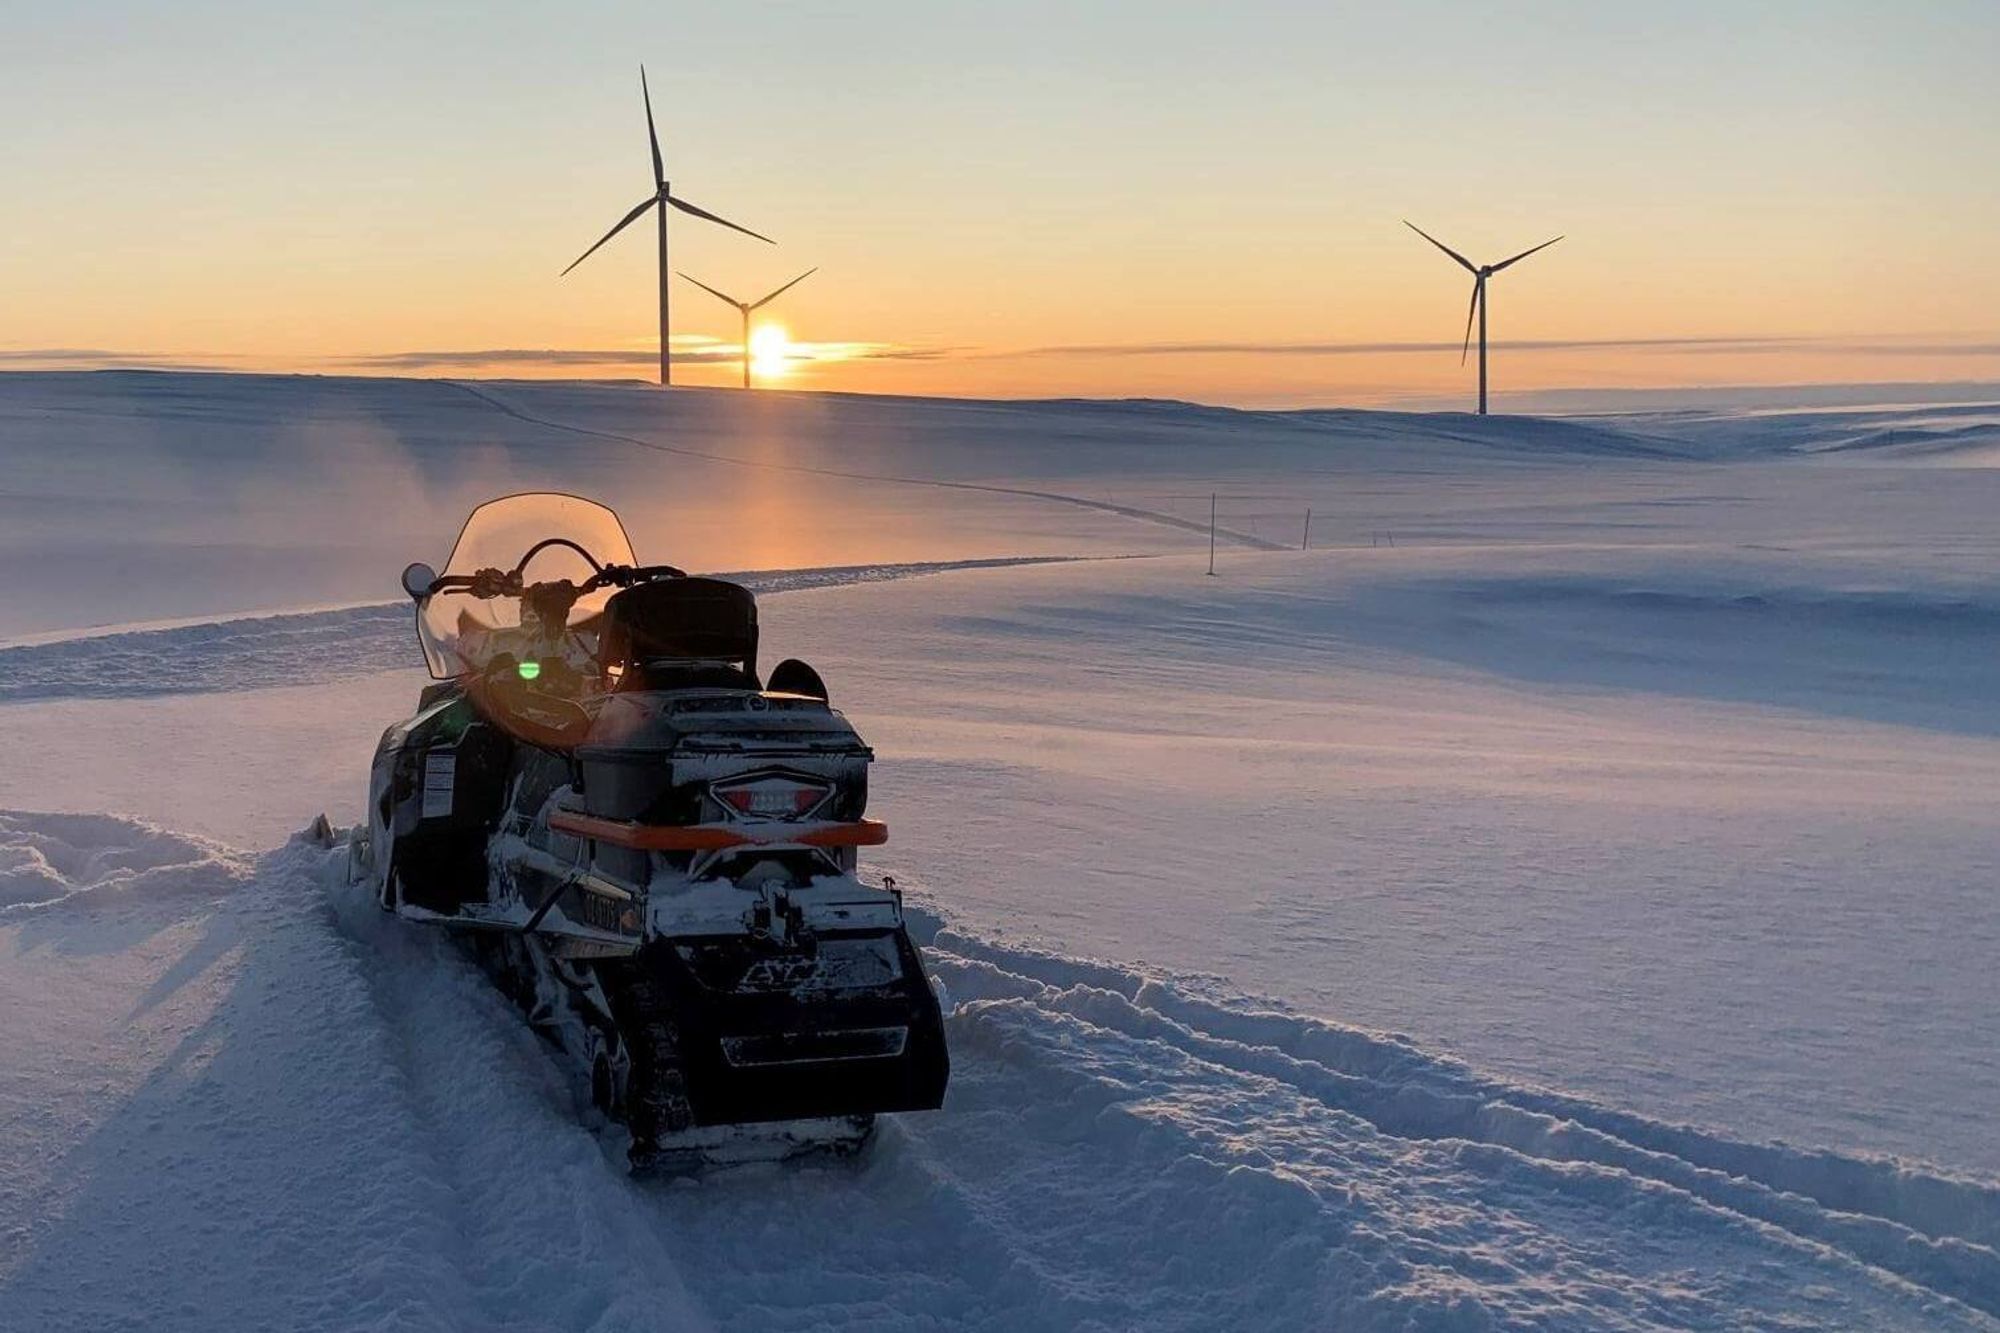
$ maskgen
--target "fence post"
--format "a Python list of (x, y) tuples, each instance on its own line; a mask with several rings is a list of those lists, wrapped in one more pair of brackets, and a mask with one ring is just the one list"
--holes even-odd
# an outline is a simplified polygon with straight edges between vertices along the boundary
[(1214, 565), (1216, 534), (1216, 494), (1211, 493), (1211, 513), (1209, 555), (1207, 574), (1212, 577), (1215, 573)]

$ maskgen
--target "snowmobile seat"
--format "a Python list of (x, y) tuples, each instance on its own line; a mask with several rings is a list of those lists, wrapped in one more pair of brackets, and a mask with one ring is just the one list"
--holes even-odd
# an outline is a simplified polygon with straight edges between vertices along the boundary
[(619, 591), (606, 603), (600, 637), (600, 661), (605, 670), (620, 675), (620, 690), (707, 687), (759, 689), (756, 672), (759, 632), (755, 597), (747, 588), (720, 580), (689, 577), (649, 582)]
[(757, 692), (763, 688), (756, 676), (733, 664), (722, 663), (655, 660), (642, 665), (627, 667), (616, 681), (613, 692), (663, 691), (697, 689), (718, 689)]

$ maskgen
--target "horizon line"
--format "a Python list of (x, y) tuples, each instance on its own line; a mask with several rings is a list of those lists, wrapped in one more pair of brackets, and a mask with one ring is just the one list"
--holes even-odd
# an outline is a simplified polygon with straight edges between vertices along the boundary
[[(1551, 386), (1511, 390), (1495, 396), (1515, 402), (1514, 415), (1562, 417), (1651, 413), (1731, 406), (1806, 411), (1888, 408), (2000, 406), (2000, 379), (1959, 378), (1946, 380), (1849, 380), (1660, 385)], [(1470, 415), (1470, 409), (1454, 405), (1460, 395), (1429, 390), (1372, 395), (1365, 401), (1221, 402), (1143, 394), (1012, 393), (974, 394), (815, 388), (767, 390), (773, 392), (924, 401), (1047, 404), (1148, 405), (1247, 413), (1306, 414), (1325, 412)], [(0, 352), (0, 379), (18, 375), (84, 375), (113, 374), (378, 380), (449, 385), (460, 380), (495, 383), (659, 387), (643, 377), (519, 379), (514, 377), (347, 373), (337, 371), (154, 364), (51, 368), (8, 368)], [(674, 387), (732, 394), (743, 390), (725, 386), (691, 385)]]
[[(797, 340), (788, 359), (800, 364), (832, 364), (851, 361), (929, 362), (1211, 356), (1335, 357), (1364, 355), (1407, 356), (1459, 351), (1458, 342), (1438, 340), (1187, 340), (1154, 342), (1059, 344), (1006, 348), (902, 345), (870, 342)], [(1967, 357), (2000, 356), (2000, 341), (1988, 334), (1704, 335), (1586, 338), (1529, 338), (1494, 342), (1494, 349), (1514, 352), (1585, 351), (1840, 355)], [(311, 367), (385, 370), (512, 365), (553, 367), (645, 366), (657, 363), (657, 348), (502, 347), (416, 350), (302, 356), (292, 364)], [(77, 347), (25, 348), (0, 348), (0, 368), (229, 370), (273, 367), (271, 362), (250, 353), (146, 352)], [(741, 361), (739, 345), (718, 340), (669, 349), (675, 364), (722, 365)]]

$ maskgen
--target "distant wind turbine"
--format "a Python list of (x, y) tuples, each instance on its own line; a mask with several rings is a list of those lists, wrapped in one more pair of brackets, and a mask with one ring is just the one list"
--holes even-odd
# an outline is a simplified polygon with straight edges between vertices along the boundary
[(817, 271), (815, 266), (754, 302), (741, 302), (683, 272), (678, 273), (681, 277), (739, 311), (742, 319), (743, 389), (751, 388), (751, 344), (750, 321), (751, 314)]
[(1475, 276), (1461, 361), (1463, 365), (1469, 350), (1473, 320), (1477, 316), (1480, 348), (1478, 414), (1487, 415), (1488, 383), (1488, 362), (1486, 285), (1489, 277), (1564, 238), (1560, 235), (1496, 264), (1476, 265), (1405, 219), (1405, 224)]
[(654, 124), (644, 69), (642, 65), (642, 95), (644, 99), (656, 192), (636, 206), (591, 247), (562, 272), (565, 276), (618, 233), (650, 209), (658, 209), (659, 289), (659, 383), (664, 386), (672, 384), (669, 349), (669, 302), (670, 272), (668, 256), (668, 206), (775, 245), (769, 238), (688, 202), (671, 192), (665, 175), (662, 155)]

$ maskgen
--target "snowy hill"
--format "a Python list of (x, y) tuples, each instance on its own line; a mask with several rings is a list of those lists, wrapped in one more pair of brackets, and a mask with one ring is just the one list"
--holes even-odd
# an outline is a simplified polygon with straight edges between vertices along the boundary
[[(1242, 413), (1161, 403), (984, 404), (580, 386), (98, 374), (0, 377), (0, 560), (10, 581), (0, 654), (0, 998), (17, 1021), (0, 1034), (0, 1327), (188, 1329), (1990, 1327), (2000, 1324), (2000, 1251), (1994, 790), (2000, 789), (2000, 485), (1969, 413), (1938, 448), (1927, 413), (1533, 421), (1361, 413)], [(346, 891), (339, 852), (287, 837), (317, 813), (356, 820), (369, 748), (422, 683), (406, 609), (386, 600), (406, 559), (439, 559), (468, 501), (514, 485), (561, 485), (616, 504), (644, 557), (752, 571), (773, 650), (810, 656), (880, 755), (872, 808), (894, 832), (865, 863), (913, 892), (929, 963), (948, 995), (955, 1081), (943, 1112), (897, 1118), (863, 1160), (634, 1184), (554, 1058), (459, 954)], [(1209, 494), (1221, 510), (1218, 577), (1205, 575)]]
[[(1843, 461), (1877, 453), (1855, 440), (1958, 423), (1921, 461), (1990, 461), (1991, 408), (1875, 413), (1726, 418), (1697, 414), (1569, 421), (1363, 412), (1247, 412), (1174, 403), (1006, 403), (688, 390), (665, 396), (641, 387), (101, 371), (97, 373), (1, 374), (0, 568), (62, 564), (64, 581), (19, 580), (0, 613), (0, 637), (93, 625), (382, 599), (385, 565), (439, 557), (470, 505), (503, 491), (566, 486), (602, 496), (690, 568), (764, 569), (1021, 555), (1159, 552), (1205, 547), (1210, 495), (1218, 491), (1222, 540), (1233, 547), (1294, 549), (1312, 528), (1314, 543), (1532, 541), (1784, 540), (1785, 533), (1756, 526), (1795, 509), (1861, 508), (1862, 487), (1789, 461), (1837, 447)], [(1907, 468), (1894, 496), (1872, 495), (1857, 520), (1908, 534), (1914, 521), (1975, 522), (1977, 491)], [(1721, 495), (1692, 460), (1736, 462)], [(1901, 461), (1912, 447), (1901, 433), (1881, 451)]]

